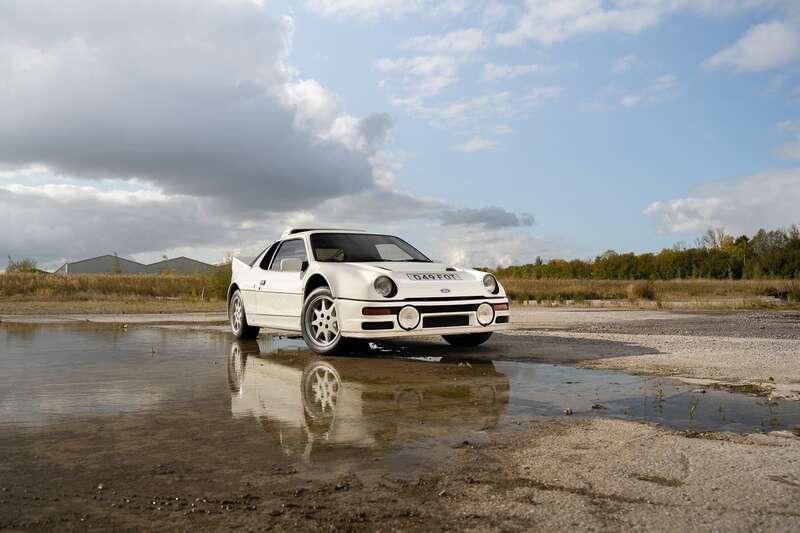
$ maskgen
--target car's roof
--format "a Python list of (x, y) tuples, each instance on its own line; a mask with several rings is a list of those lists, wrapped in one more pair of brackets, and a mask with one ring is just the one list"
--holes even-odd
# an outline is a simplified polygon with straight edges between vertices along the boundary
[(281, 235), (281, 239), (294, 235), (313, 233), (339, 233), (343, 232), (354, 233), (365, 233), (365, 230), (357, 229), (333, 228), (299, 228), (289, 227)]

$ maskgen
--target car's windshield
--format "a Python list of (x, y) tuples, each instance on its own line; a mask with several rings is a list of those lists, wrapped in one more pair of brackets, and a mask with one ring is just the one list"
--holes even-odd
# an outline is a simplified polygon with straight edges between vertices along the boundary
[(403, 240), (393, 236), (370, 234), (338, 233), (319, 233), (311, 235), (310, 240), (315, 260), (322, 262), (384, 262), (389, 261), (432, 262), (427, 257)]

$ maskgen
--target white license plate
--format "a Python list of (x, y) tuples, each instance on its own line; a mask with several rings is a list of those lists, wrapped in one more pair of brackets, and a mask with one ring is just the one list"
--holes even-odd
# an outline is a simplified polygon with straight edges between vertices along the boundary
[(408, 279), (415, 281), (447, 281), (462, 280), (461, 276), (457, 273), (448, 273), (407, 273)]

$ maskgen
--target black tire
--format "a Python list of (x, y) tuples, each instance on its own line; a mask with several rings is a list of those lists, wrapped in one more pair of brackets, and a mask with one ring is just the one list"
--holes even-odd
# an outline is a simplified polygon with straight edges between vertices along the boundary
[(482, 333), (477, 333), (453, 335), (444, 335), (442, 336), (445, 341), (451, 345), (457, 347), (475, 347), (487, 342), (492, 335), (492, 332), (480, 332)]
[[(259, 332), (260, 327), (250, 326), (247, 322), (246, 313), (243, 299), (238, 289), (233, 293), (228, 306), (228, 315), (232, 333), (238, 339), (255, 339)], [(240, 309), (241, 315), (238, 321), (236, 315)]]
[[(303, 338), (310, 349), (319, 355), (331, 355), (343, 353), (347, 346), (347, 341), (342, 337), (332, 294), (328, 287), (324, 286), (312, 291), (304, 302), (301, 317), (301, 327)], [(323, 339), (318, 339), (319, 334), (315, 335), (315, 316), (321, 311), (317, 306), (323, 304), (330, 305), (328, 313), (323, 313), (323, 327), (329, 333), (325, 333)], [(336, 327), (335, 333), (331, 329), (335, 321)], [(327, 340), (329, 334), (331, 340)]]
[(247, 358), (247, 354), (240, 342), (232, 342), (228, 359), (228, 378), (229, 388), (231, 393), (239, 393), (243, 384), (246, 367)]

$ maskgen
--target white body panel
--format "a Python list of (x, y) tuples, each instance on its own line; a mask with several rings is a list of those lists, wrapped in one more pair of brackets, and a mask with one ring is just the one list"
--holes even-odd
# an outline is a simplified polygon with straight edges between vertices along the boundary
[[(485, 332), (506, 329), (510, 319), (508, 310), (495, 310), (495, 317), (489, 325), (484, 326), (478, 322), (475, 308), (482, 303), (497, 304), (509, 304), (504, 291), (500, 283), (496, 293), (491, 293), (483, 284), (484, 272), (461, 268), (448, 268), (441, 263), (425, 262), (328, 262), (315, 260), (308, 237), (315, 233), (324, 233), (326, 230), (312, 230), (285, 236), (282, 241), (300, 239), (305, 243), (307, 259), (301, 272), (284, 272), (261, 267), (262, 258), (270, 253), (266, 250), (250, 265), (235, 258), (232, 267), (231, 293), (237, 287), (242, 293), (249, 325), (295, 332), (300, 332), (304, 297), (322, 281), (332, 291), (343, 337), (376, 339), (428, 335), (448, 335)], [(397, 310), (406, 305), (413, 305), (422, 315), (419, 326), (411, 330), (405, 330), (397, 324)], [(377, 293), (373, 285), (378, 276), (388, 276), (397, 287), (396, 295), (386, 298)], [(446, 318), (465, 317), (463, 325), (448, 325), (440, 328), (425, 318), (436, 317)], [(389, 307), (392, 313), (385, 315), (363, 315), (364, 307)]]

